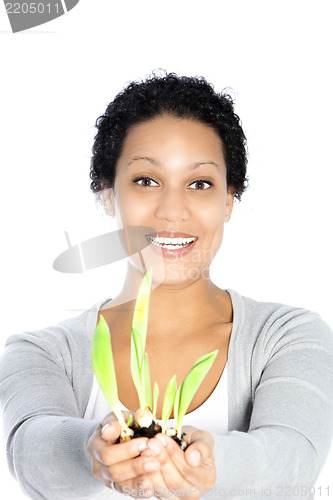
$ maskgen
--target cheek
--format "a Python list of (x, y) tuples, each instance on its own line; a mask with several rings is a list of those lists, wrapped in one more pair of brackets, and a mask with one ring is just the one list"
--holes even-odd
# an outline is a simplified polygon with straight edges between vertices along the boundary
[(217, 239), (222, 236), (224, 227), (225, 210), (225, 206), (218, 200), (218, 202), (209, 204), (205, 209), (200, 211), (200, 219), (202, 226), (206, 228), (206, 234), (211, 236), (211, 238)]
[(115, 207), (117, 216), (124, 224), (131, 225), (139, 225), (145, 214), (147, 210), (145, 204), (139, 203), (137, 199), (133, 193), (124, 183), (120, 182), (116, 182), (114, 190), (115, 194)]
[(224, 213), (223, 208), (220, 213), (218, 212), (211, 216), (211, 222), (212, 222), (207, 230), (207, 236), (209, 241), (207, 242), (211, 249), (214, 258), (222, 243), (224, 231)]
[[(197, 259), (205, 267), (209, 266), (215, 257), (222, 243), (224, 227), (224, 212), (220, 207), (216, 210), (210, 211), (208, 209), (204, 215), (202, 211), (197, 221), (198, 227), (201, 227), (201, 243), (196, 248)], [(222, 214), (218, 211), (222, 210)]]

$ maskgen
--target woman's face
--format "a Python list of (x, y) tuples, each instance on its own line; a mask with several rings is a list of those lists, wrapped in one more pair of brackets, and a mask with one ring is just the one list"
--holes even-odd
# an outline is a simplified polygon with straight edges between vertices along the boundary
[[(226, 179), (226, 169), (221, 142), (216, 132), (207, 125), (188, 119), (180, 119), (167, 115), (133, 126), (126, 136), (121, 155), (117, 163), (114, 188), (115, 210), (123, 226), (148, 226), (156, 229), (158, 238), (146, 235), (151, 244), (143, 252), (147, 269), (152, 266), (156, 279), (165, 284), (180, 285), (209, 277), (209, 266), (222, 242), (224, 223), (230, 217), (234, 198), (232, 189), (227, 190)], [(142, 269), (137, 259), (130, 258), (132, 264)]]

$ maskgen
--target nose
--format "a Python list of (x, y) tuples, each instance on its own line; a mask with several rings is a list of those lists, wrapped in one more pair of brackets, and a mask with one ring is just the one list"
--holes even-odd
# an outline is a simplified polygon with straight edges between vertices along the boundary
[(183, 220), (187, 220), (190, 216), (190, 212), (186, 198), (186, 194), (182, 192), (175, 189), (165, 189), (161, 195), (158, 201), (158, 205), (156, 209), (155, 214), (156, 218), (166, 220), (170, 222), (175, 222)]

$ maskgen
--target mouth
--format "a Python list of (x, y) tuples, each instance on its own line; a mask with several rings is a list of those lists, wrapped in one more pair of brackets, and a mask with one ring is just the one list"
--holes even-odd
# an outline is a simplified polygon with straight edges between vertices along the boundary
[(168, 230), (170, 231), (162, 230), (156, 230), (156, 233), (150, 233), (145, 236), (151, 245), (152, 250), (165, 258), (181, 257), (190, 252), (191, 252), (197, 241), (198, 237), (187, 233), (174, 230)]
[(168, 250), (177, 250), (186, 248), (193, 244), (198, 238), (193, 236), (185, 237), (166, 237), (146, 235), (146, 239), (152, 244), (158, 247)]

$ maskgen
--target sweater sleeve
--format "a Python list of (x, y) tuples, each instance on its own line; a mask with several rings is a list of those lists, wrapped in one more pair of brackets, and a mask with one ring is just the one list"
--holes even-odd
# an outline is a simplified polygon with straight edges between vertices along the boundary
[[(87, 421), (82, 418), (83, 411), (80, 392), (88, 379), (89, 366), (78, 368), (82, 365), (76, 358), (83, 356), (63, 327), (57, 327), (36, 332), (15, 335), (9, 338), (0, 363), (0, 398), (3, 409), (8, 461), (11, 472), (19, 483), (22, 489), (30, 498), (54, 500), (81, 498), (97, 493), (105, 486), (92, 475), (91, 462), (87, 449), (87, 443), (98, 423), (93, 421)], [(72, 358), (77, 361), (78, 371), (74, 374)]]
[[(233, 430), (224, 436), (214, 435), (217, 473), (216, 497), (227, 499), (248, 496), (252, 498), (263, 498), (278, 499), (282, 497), (309, 499), (313, 497), (315, 483), (328, 455), (333, 431), (333, 344), (332, 331), (318, 315), (300, 310), (284, 310), (272, 315), (262, 328), (255, 340), (252, 355), (248, 356), (252, 385), (252, 396), (249, 404), (252, 408), (249, 428), (245, 431)], [(241, 342), (251, 343), (250, 336), (237, 343), (235, 348), (241, 349)], [(239, 366), (239, 378), (243, 376), (242, 370)]]

